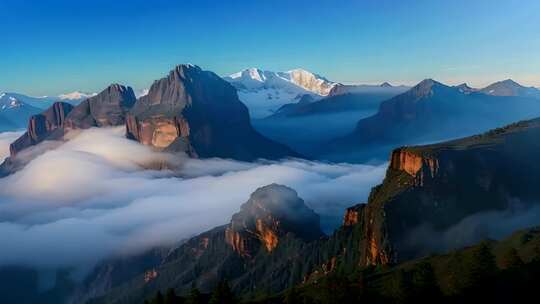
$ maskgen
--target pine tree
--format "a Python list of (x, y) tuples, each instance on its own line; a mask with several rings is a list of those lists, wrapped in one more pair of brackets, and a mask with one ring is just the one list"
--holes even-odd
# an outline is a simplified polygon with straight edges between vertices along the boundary
[(178, 303), (178, 297), (177, 297), (174, 289), (173, 288), (169, 288), (166, 293), (164, 303), (167, 304), (174, 304)]
[(164, 304), (164, 298), (161, 292), (162, 291), (158, 291), (155, 298), (153, 302), (153, 304)]
[(522, 260), (519, 256), (517, 250), (514, 248), (510, 248), (503, 256), (501, 260), (501, 266), (503, 269), (507, 269), (511, 270), (514, 269), (518, 269), (524, 265), (523, 261)]
[(223, 280), (218, 284), (214, 290), (210, 299), (209, 304), (231, 304), (236, 303), (236, 300), (233, 294), (227, 281)]
[(392, 273), (390, 277), (386, 283), (383, 296), (387, 297), (398, 303), (404, 303), (408, 301), (411, 297), (411, 285), (406, 272), (400, 269)]
[(193, 283), (189, 295), (186, 301), (187, 304), (201, 304), (203, 303), (202, 296), (200, 292), (195, 286)]
[(413, 291), (415, 299), (420, 300), (426, 300), (435, 301), (441, 294), (433, 268), (430, 262), (424, 261), (419, 263), (418, 263), (412, 271), (412, 279)]
[(286, 304), (292, 304), (301, 303), (301, 298), (297, 288), (294, 287), (290, 289), (285, 293), (284, 302)]

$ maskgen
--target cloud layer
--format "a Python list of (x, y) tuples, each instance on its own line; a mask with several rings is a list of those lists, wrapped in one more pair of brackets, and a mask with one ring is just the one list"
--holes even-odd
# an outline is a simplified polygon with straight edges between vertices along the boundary
[[(157, 152), (123, 137), (123, 128), (110, 129), (90, 129), (79, 134), (70, 141), (52, 150), (42, 151), (19, 172), (0, 180), (0, 242), (3, 248), (0, 252), (0, 265), (19, 264), (48, 268), (90, 265), (108, 256), (136, 252), (158, 245), (170, 244), (228, 222), (230, 218), (257, 188), (274, 182), (294, 188), (310, 207), (322, 215), (323, 226), (328, 232), (338, 224), (346, 207), (366, 200), (371, 187), (382, 180), (386, 166), (331, 164), (298, 160), (250, 163), (219, 159), (200, 160)], [(170, 168), (166, 170), (153, 170), (162, 167)]]
[(23, 131), (17, 131), (13, 132), (6, 132), (0, 133), (0, 161), (3, 161), (10, 153), (9, 149), (9, 145), (14, 141), (21, 135), (25, 132)]

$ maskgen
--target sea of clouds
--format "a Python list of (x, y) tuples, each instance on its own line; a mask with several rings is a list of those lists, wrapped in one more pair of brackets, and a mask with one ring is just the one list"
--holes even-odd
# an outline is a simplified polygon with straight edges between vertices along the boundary
[[(54, 269), (60, 267), (90, 267), (102, 259), (116, 255), (136, 253), (160, 245), (168, 245), (228, 222), (230, 218), (258, 187), (274, 183), (286, 185), (296, 190), (301, 198), (321, 216), (323, 228), (328, 234), (339, 224), (345, 208), (357, 203), (365, 202), (371, 188), (382, 180), (387, 164), (381, 166), (324, 163), (293, 159), (278, 161), (261, 161), (250, 163), (220, 159), (190, 159), (182, 155), (175, 155), (154, 151), (147, 147), (125, 138), (123, 128), (93, 129), (84, 131), (65, 143), (42, 143), (30, 152), (26, 166), (21, 170), (0, 180), (0, 265), (25, 265), (45, 269)], [(21, 133), (0, 134), (2, 157), (7, 155), (6, 146)]]
[(25, 132), (23, 131), (15, 131), (13, 132), (4, 132), (0, 133), (0, 160), (2, 160), (6, 158), (10, 153), (9, 149), (9, 145), (14, 141), (21, 135)]

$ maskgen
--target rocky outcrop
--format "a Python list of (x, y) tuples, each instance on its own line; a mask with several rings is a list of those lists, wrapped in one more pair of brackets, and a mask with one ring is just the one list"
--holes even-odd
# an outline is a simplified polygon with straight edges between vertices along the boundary
[(244, 257), (254, 256), (262, 246), (268, 253), (272, 252), (278, 245), (280, 241), (286, 234), (291, 233), (297, 237), (307, 241), (315, 240), (323, 235), (320, 228), (319, 216), (306, 206), (294, 190), (280, 185), (273, 184), (258, 189), (253, 193), (248, 201), (241, 207), (241, 211), (233, 216), (230, 224), (226, 230), (226, 241), (234, 250)]
[(342, 225), (345, 227), (348, 227), (356, 225), (359, 222), (361, 214), (361, 208), (359, 208), (359, 207), (363, 206), (361, 205), (358, 207), (357, 206), (353, 207), (347, 208), (344, 216), (343, 223)]
[(395, 263), (435, 252), (440, 252), (468, 245), (490, 236), (483, 228), (459, 240), (447, 237), (461, 222), (479, 215), (500, 212), (512, 213), (517, 208), (526, 209), (536, 204), (540, 196), (540, 190), (534, 186), (540, 178), (540, 165), (538, 158), (540, 147), (534, 144), (535, 139), (540, 138), (540, 119), (514, 124), (480, 135), (440, 144), (396, 149), (392, 154), (392, 159), (384, 182), (373, 189), (367, 204), (362, 210), (362, 215), (357, 222), (362, 225), (365, 244), (361, 265)]
[(113, 84), (98, 94), (85, 100), (75, 107), (66, 120), (65, 125), (65, 131), (76, 129), (86, 129), (92, 127), (100, 127), (117, 126), (125, 124), (125, 118), (126, 114), (135, 103), (136, 98), (132, 88), (117, 84)]
[(416, 184), (418, 185), (422, 185), (425, 178), (434, 178), (437, 173), (439, 166), (439, 160), (431, 157), (423, 155), (418, 155), (406, 148), (400, 148), (393, 151), (391, 156), (390, 167), (394, 170), (403, 171), (415, 178)]
[(71, 104), (60, 102), (56, 102), (49, 108), (40, 114), (35, 115), (30, 118), (28, 125), (27, 132), (26, 132), (14, 142), (10, 146), (10, 156), (15, 157), (17, 153), (28, 147), (36, 144), (51, 136), (54, 133), (62, 129), (67, 116), (72, 111), (73, 107)]
[(127, 137), (159, 149), (165, 149), (171, 152), (184, 152), (201, 157), (220, 157), (244, 160), (253, 160), (259, 158), (275, 159), (291, 156), (298, 156), (295, 152), (262, 136), (253, 129), (250, 123), (247, 109), (239, 100), (235, 88), (212, 72), (204, 71), (195, 65), (179, 65), (166, 77), (154, 82), (150, 89), (148, 94), (140, 98), (129, 113), (126, 121)]
[(75, 107), (68, 103), (64, 102), (56, 102), (49, 108), (40, 114), (31, 117), (28, 126), (27, 132), (9, 146), (12, 159), (19, 152), (29, 147), (37, 144), (45, 140), (63, 140), (65, 133), (75, 129), (86, 129), (92, 127), (102, 127), (123, 125), (125, 122), (125, 115), (135, 102), (135, 97), (132, 89), (118, 84), (113, 84), (98, 94), (90, 98), (85, 100)]

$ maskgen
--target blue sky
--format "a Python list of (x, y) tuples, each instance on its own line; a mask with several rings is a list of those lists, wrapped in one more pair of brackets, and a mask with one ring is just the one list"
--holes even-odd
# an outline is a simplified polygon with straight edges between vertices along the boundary
[(148, 87), (153, 80), (161, 77), (176, 64), (191, 62), (223, 76), (251, 66), (272, 70), (285, 70), (302, 67), (336, 81), (370, 83), (387, 82), (413, 84), (428, 77), (452, 84), (466, 82), (478, 87), (499, 79), (512, 78), (524, 84), (540, 86), (540, 0), (419, 0), (415, 1), (395, 0), (232, 0), (228, 1), (192, 0), (133, 0), (129, 1), (35, 0), (0, 0), (0, 91), (14, 91), (35, 95), (53, 95), (75, 90), (98, 91), (114, 81), (138, 88)]

